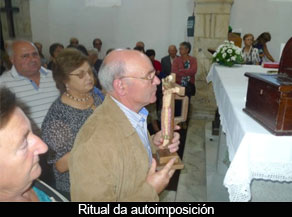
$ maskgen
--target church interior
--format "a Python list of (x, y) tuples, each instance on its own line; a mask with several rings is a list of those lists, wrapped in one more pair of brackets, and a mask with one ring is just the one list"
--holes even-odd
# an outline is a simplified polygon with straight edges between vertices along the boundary
[[(256, 176), (259, 170), (253, 169), (253, 165), (261, 160), (252, 160), (254, 155), (251, 150), (259, 151), (249, 147), (265, 140), (264, 133), (276, 143), (278, 137), (285, 143), (286, 153), (269, 161), (271, 169), (273, 163), (277, 164), (280, 158), (285, 158), (285, 173), (292, 172), (292, 144), (291, 133), (283, 136), (276, 136), (271, 133), (244, 113), (243, 108), (232, 107), (237, 103), (236, 94), (240, 92), (235, 85), (228, 83), (230, 79), (243, 79), (241, 83), (248, 82), (246, 77), (223, 76), (224, 71), (234, 70), (234, 75), (238, 71), (243, 74), (247, 72), (264, 72), (263, 65), (258, 65), (254, 68), (247, 66), (247, 71), (240, 71), (244, 66), (217, 66), (213, 59), (213, 55), (217, 48), (226, 40), (234, 41), (240, 48), (244, 47), (243, 36), (249, 33), (253, 34), (255, 40), (262, 32), (270, 32), (271, 39), (266, 45), (274, 61), (265, 61), (279, 63), (285, 43), (292, 37), (291, 22), (292, 0), (158, 0), (61, 0), (0, 0), (1, 14), (1, 49), (5, 47), (6, 42), (15, 38), (41, 43), (43, 56), (49, 63), (50, 57), (50, 46), (55, 43), (60, 43), (65, 49), (70, 43), (70, 39), (75, 38), (88, 50), (93, 48), (93, 39), (98, 38), (102, 41), (102, 46), (99, 52), (99, 59), (103, 59), (110, 49), (124, 48), (133, 49), (138, 41), (144, 42), (145, 50), (151, 49), (155, 50), (155, 59), (159, 61), (168, 54), (168, 47), (175, 44), (178, 51), (181, 42), (189, 42), (191, 46), (190, 56), (196, 57), (197, 63), (197, 71), (195, 77), (196, 94), (191, 99), (188, 114), (188, 120), (181, 125), (181, 147), (179, 153), (184, 165), (183, 169), (175, 173), (168, 186), (159, 196), (159, 200), (163, 202), (193, 202), (266, 201), (292, 201), (292, 178), (291, 174), (282, 179), (268, 176)], [(249, 131), (245, 124), (235, 122), (230, 116), (234, 114), (234, 118), (251, 119), (247, 121), (258, 126), (254, 128), (260, 132), (258, 137), (247, 137), (258, 133)], [(248, 175), (247, 188), (234, 189), (239, 187), (229, 183)], [(262, 160), (258, 165), (263, 165), (267, 158), (260, 150), (257, 158)], [(1, 68), (4, 63), (4, 56), (1, 50)], [(242, 155), (238, 153), (244, 149), (244, 143), (248, 147)], [(225, 87), (223, 77), (231, 87)], [(230, 100), (231, 110), (222, 111), (229, 108), (227, 104)], [(266, 149), (272, 150), (272, 144), (268, 144)], [(282, 144), (274, 144), (280, 150)], [(226, 99), (222, 96), (226, 90)], [(249, 166), (240, 166), (240, 162)], [(242, 191), (248, 191), (248, 194), (243, 193), (241, 197)], [(248, 135), (242, 135), (246, 130)], [(242, 99), (246, 101), (245, 94)], [(191, 23), (190, 18), (195, 19)], [(264, 143), (261, 148), (265, 149)]]

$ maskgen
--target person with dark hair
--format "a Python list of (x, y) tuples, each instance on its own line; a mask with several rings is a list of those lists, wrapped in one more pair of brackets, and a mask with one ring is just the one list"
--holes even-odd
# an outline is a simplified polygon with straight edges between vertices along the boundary
[(243, 59), (245, 64), (249, 64), (249, 65), (253, 64), (254, 65), (258, 65), (260, 61), (259, 52), (258, 54), (258, 49), (253, 47), (252, 46), (254, 40), (254, 36), (250, 33), (246, 34), (245, 34), (243, 38), (244, 44), (244, 48), (243, 46), (242, 53)]
[(37, 47), (41, 61), (42, 66), (46, 68), (47, 68), (47, 63), (48, 63), (45, 57), (42, 52), (42, 44), (39, 42), (34, 42), (34, 45)]
[(155, 60), (155, 54), (156, 56), (155, 50), (151, 49), (148, 49), (145, 54), (149, 57), (156, 71), (156, 74), (158, 77), (161, 71), (161, 63), (159, 61)]
[(88, 52), (84, 45), (78, 44), (76, 48), (77, 49), (82, 52), (85, 56), (89, 56)]
[(197, 62), (196, 58), (193, 57), (189, 55), (189, 54), (191, 50), (191, 44), (188, 42), (182, 42), (179, 48), (180, 56), (175, 58), (173, 62), (172, 68), (172, 72), (176, 74), (176, 82), (180, 85), (186, 87), (186, 94), (189, 98), (189, 101), (192, 95), (195, 95), (195, 75), (197, 71)]
[(102, 63), (102, 60), (98, 58), (99, 54), (98, 56), (98, 50), (95, 48), (94, 48), (88, 51), (88, 55), (89, 53), (88, 57), (90, 65), (93, 67), (93, 71), (96, 82), (95, 86), (100, 89), (102, 89), (98, 79), (98, 75), (99, 69)]
[(43, 182), (37, 179), (40, 175), (42, 170), (39, 163), (39, 155), (43, 154), (47, 151), (48, 147), (38, 136), (33, 133), (30, 122), (16, 101), (15, 95), (8, 88), (0, 88), (0, 166), (1, 170), (0, 183), (0, 201), (12, 202), (21, 201), (31, 202), (36, 201), (68, 201), (64, 197), (52, 188)]
[(95, 38), (92, 43), (93, 43), (93, 47), (97, 49), (99, 53), (99, 59), (103, 59), (105, 55), (104, 54), (102, 51), (102, 43), (101, 39), (97, 38)]
[(253, 47), (258, 49), (259, 55), (261, 59), (260, 64), (266, 59), (272, 62), (275, 62), (274, 58), (270, 54), (266, 44), (267, 44), (267, 42), (271, 41), (271, 36), (269, 32), (263, 32), (263, 33), (259, 35), (257, 39), (255, 41), (254, 40)]
[[(156, 103), (149, 104), (146, 108), (149, 110), (149, 116), (148, 123), (152, 124), (150, 125), (149, 126), (151, 130), (149, 130), (150, 134), (152, 134), (158, 132), (160, 129), (158, 122), (160, 119), (158, 116), (158, 106), (161, 105), (157, 102), (160, 102), (162, 97), (162, 87), (161, 82), (160, 83), (157, 87), (156, 96), (157, 98)], [(155, 60), (155, 54), (156, 56), (155, 50), (151, 49), (147, 49), (145, 54), (148, 56), (153, 66), (156, 71), (156, 76), (158, 76), (160, 80), (161, 80), (160, 76), (161, 68), (161, 64), (159, 61)]]
[(56, 189), (58, 190), (70, 200), (70, 187), (68, 165), (68, 159), (76, 136), (79, 130), (86, 120), (92, 114), (96, 107), (102, 103), (103, 97), (100, 91), (93, 87), (95, 83), (93, 73), (87, 57), (78, 50), (74, 48), (66, 48), (60, 53), (56, 59), (53, 74), (57, 86), (62, 94), (59, 98), (57, 98), (50, 108), (46, 116), (42, 125), (42, 138), (49, 147), (48, 158), (48, 163), (53, 165), (54, 174), (56, 182)]
[(3, 48), (0, 49), (0, 77), (2, 73), (6, 71), (11, 69), (12, 65), (12, 64), (9, 57), (8, 52), (9, 47), (13, 46), (12, 45), (12, 41), (10, 40), (5, 40), (5, 42)]
[(51, 60), (48, 64), (48, 67), (47, 68), (51, 70), (53, 69), (53, 65), (55, 61), (56, 58), (59, 54), (64, 48), (64, 46), (62, 44), (58, 43), (53, 43), (49, 48), (49, 52), (51, 56)]

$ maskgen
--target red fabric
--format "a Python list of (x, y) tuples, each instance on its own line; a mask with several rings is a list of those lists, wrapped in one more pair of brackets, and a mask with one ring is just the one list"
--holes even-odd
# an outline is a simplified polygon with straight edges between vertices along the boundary
[(156, 71), (160, 71), (158, 72), (160, 73), (162, 69), (161, 64), (159, 61), (155, 60), (154, 59), (153, 65)]
[(277, 62), (264, 62), (263, 65), (264, 68), (279, 68), (279, 63)]
[(172, 72), (176, 74), (176, 82), (177, 84), (181, 84), (181, 80), (183, 76), (189, 76), (191, 77), (190, 82), (194, 84), (195, 80), (195, 75), (197, 71), (197, 62), (196, 58), (189, 56), (190, 66), (188, 69), (184, 69), (184, 62), (182, 58), (183, 57), (176, 57), (173, 62), (172, 67)]

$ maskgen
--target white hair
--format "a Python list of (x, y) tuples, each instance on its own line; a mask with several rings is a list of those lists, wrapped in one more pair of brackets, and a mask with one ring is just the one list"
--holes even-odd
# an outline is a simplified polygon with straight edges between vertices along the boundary
[(36, 50), (37, 52), (38, 50), (34, 44), (35, 43), (33, 43), (30, 41), (23, 39), (17, 39), (15, 40), (14, 40), (7, 45), (7, 55), (8, 53), (9, 57), (12, 57), (14, 55), (14, 51), (13, 48), (15, 43), (24, 42), (31, 44)]
[(102, 87), (108, 92), (112, 92), (113, 90), (113, 81), (117, 78), (118, 78), (122, 77), (125, 73), (126, 69), (126, 65), (125, 62), (120, 60), (121, 61), (112, 61), (108, 63), (105, 61), (103, 61), (103, 62), (98, 73), (98, 78)]

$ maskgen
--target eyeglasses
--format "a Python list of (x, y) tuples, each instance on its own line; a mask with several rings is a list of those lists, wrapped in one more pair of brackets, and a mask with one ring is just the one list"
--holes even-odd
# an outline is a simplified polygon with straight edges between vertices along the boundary
[(152, 84), (155, 77), (155, 71), (154, 71), (148, 74), (144, 77), (140, 77), (128, 76), (124, 76), (120, 77), (120, 79), (127, 78), (139, 79), (146, 80), (150, 80)]
[(80, 80), (81, 79), (84, 78), (86, 74), (86, 73), (90, 75), (91, 77), (93, 74), (92, 70), (85, 71), (83, 70), (81, 71), (79, 72), (81, 73), (75, 74), (70, 73), (69, 75), (74, 76), (78, 76)]

